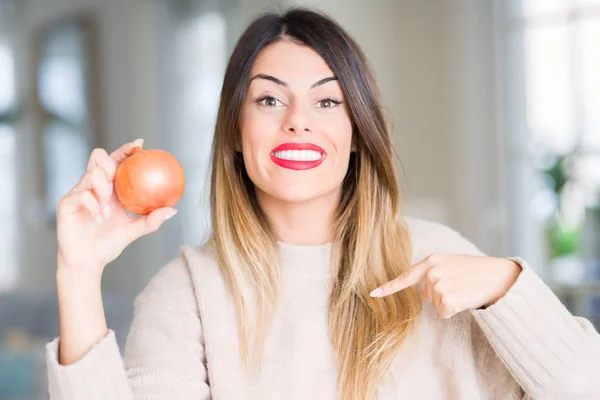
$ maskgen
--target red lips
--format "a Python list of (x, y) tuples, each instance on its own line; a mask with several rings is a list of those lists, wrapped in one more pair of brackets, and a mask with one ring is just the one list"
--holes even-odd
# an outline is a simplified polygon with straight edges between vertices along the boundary
[[(284, 143), (274, 148), (270, 155), (272, 161), (276, 164), (284, 168), (295, 170), (305, 170), (318, 167), (325, 159), (327, 155), (324, 149), (312, 143)], [(288, 150), (312, 150), (323, 154), (319, 160), (311, 161), (288, 160), (280, 159), (274, 156), (274, 153), (280, 151), (285, 151)]]

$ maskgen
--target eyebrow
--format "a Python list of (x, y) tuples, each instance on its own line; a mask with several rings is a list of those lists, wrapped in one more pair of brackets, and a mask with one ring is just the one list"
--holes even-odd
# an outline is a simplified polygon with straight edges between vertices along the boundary
[[(265, 74), (258, 74), (256, 75), (250, 79), (249, 83), (253, 81), (255, 79), (262, 79), (270, 81), (275, 83), (280, 86), (286, 87), (290, 86), (285, 82), (273, 76)], [(311, 86), (311, 90), (326, 83), (330, 81), (338, 80), (337, 79), (337, 77), (333, 76), (319, 80)]]

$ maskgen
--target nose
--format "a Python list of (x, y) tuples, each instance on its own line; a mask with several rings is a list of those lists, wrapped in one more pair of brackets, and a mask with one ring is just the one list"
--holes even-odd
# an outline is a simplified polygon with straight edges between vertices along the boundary
[(282, 126), (283, 131), (287, 133), (296, 134), (301, 134), (304, 132), (311, 132), (311, 123), (306, 111), (299, 106), (293, 106), (288, 109), (288, 112)]

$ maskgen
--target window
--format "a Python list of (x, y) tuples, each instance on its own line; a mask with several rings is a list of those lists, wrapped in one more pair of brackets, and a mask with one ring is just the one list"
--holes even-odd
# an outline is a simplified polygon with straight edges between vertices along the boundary
[(591, 293), (592, 299), (575, 312), (600, 317), (600, 302), (593, 299), (600, 286), (600, 255), (597, 249), (600, 236), (600, 0), (523, 0), (504, 3), (505, 16), (503, 36), (506, 56), (505, 73), (507, 91), (504, 104), (507, 130), (510, 207), (513, 228), (511, 249), (514, 253), (523, 255), (546, 280), (557, 288), (571, 287), (582, 293)]
[(41, 51), (41, 56), (37, 66), (38, 71), (38, 93), (43, 122), (42, 131), (42, 146), (44, 150), (44, 167), (46, 187), (45, 205), (47, 216), (54, 217), (59, 199), (76, 184), (85, 170), (94, 134), (90, 116), (89, 91), (90, 82), (87, 69), (89, 61), (86, 50), (90, 45), (86, 40), (84, 25), (77, 20), (57, 24), (45, 31)]
[(0, 218), (2, 222), (0, 226), (0, 292), (8, 291), (16, 285), (17, 279), (17, 246), (16, 179), (16, 138), (12, 123), (16, 107), (14, 59), (10, 47), (5, 43), (0, 42), (0, 189), (3, 193), (0, 197)]

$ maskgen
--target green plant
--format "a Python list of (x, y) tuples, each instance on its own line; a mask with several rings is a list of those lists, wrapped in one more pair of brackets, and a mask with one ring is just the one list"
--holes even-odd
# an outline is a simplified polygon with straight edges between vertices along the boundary
[(558, 218), (555, 218), (550, 221), (546, 229), (546, 239), (549, 246), (550, 254), (551, 259), (572, 254), (578, 251), (580, 246), (582, 229), (580, 225), (574, 226), (570, 226), (566, 224)]
[(562, 201), (564, 188), (569, 184), (571, 177), (569, 171), (570, 164), (576, 156), (576, 152), (574, 151), (565, 155), (555, 155), (553, 163), (545, 169), (540, 170), (548, 178), (547, 180), (556, 197), (557, 205), (554, 212), (547, 222), (546, 229), (546, 239), (549, 249), (550, 257), (554, 258), (573, 254), (579, 250), (579, 246), (581, 239), (581, 228), (580, 224), (573, 225), (566, 222), (562, 219), (563, 203)]

